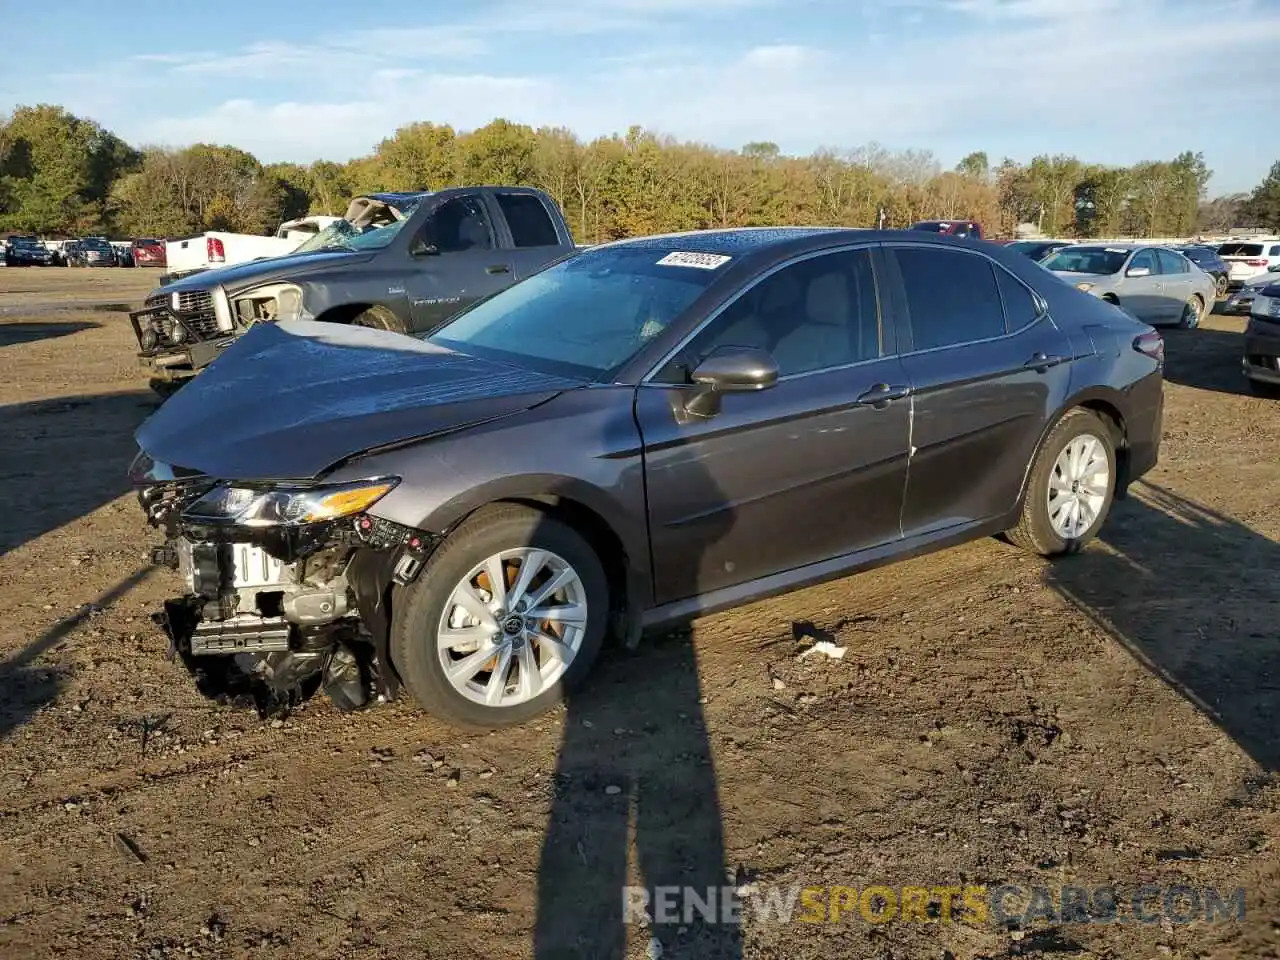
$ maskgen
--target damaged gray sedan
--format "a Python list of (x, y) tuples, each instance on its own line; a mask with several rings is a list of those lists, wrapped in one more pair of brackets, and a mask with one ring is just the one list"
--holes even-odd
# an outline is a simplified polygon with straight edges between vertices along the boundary
[(251, 696), (265, 712), (324, 690), (349, 709), (407, 689), (423, 707), (457, 726), (490, 728), (523, 722), (552, 707), (587, 673), (608, 633), (632, 643), (640, 632), (1001, 531), (1019, 545), (1045, 555), (1072, 553), (1098, 533), (1115, 498), (1155, 464), (1161, 431), (1163, 343), (1155, 330), (1060, 281), (1019, 253), (917, 232), (793, 228), (712, 231), (624, 241), (582, 251), (472, 306), (425, 337), (311, 321), (257, 324), (141, 426), (133, 478), (146, 514), (167, 536), (155, 559), (180, 571), (186, 589), (160, 615), (173, 646), (210, 696)]

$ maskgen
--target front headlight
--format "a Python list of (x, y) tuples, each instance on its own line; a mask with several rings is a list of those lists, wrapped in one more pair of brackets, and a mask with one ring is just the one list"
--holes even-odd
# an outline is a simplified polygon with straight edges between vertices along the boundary
[(1090, 291), (1096, 285), (1089, 282), (1080, 282), (1076, 284), (1076, 288), (1084, 292)]
[(306, 319), (301, 288), (295, 284), (282, 283), (268, 285), (235, 295), (235, 308), (240, 320), (247, 322), (284, 322)]
[(253, 527), (292, 526), (324, 522), (354, 515), (368, 509), (395, 487), (399, 481), (395, 476), (350, 483), (309, 487), (286, 487), (260, 488), (222, 483), (184, 510), (184, 519), (204, 522), (234, 524)]

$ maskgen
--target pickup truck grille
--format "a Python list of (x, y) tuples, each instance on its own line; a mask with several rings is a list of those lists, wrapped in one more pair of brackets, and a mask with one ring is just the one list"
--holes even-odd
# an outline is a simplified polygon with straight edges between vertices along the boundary
[[(201, 290), (179, 292), (177, 313), (187, 328), (201, 340), (213, 339), (221, 335), (213, 308), (212, 295), (209, 291)], [(171, 307), (171, 294), (159, 293), (148, 297), (145, 302), (145, 311), (153, 311), (150, 321), (154, 326), (158, 324), (161, 316)]]
[[(194, 290), (177, 292), (178, 301), (177, 312), (182, 314), (207, 312), (212, 315), (213, 309), (211, 292), (204, 290)], [(149, 307), (169, 305), (171, 294), (157, 294), (148, 298), (145, 304)]]

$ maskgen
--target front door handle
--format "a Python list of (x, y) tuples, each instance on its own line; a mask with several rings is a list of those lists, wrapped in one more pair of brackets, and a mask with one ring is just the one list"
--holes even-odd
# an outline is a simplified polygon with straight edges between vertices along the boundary
[(1024, 364), (1024, 368), (1032, 369), (1039, 373), (1043, 373), (1055, 366), (1059, 365), (1068, 361), (1068, 357), (1053, 355), (1048, 355), (1042, 352), (1037, 352)]
[(863, 406), (870, 406), (876, 409), (884, 409), (891, 401), (903, 399), (910, 394), (910, 387), (906, 386), (881, 383), (876, 385), (858, 397), (856, 402)]
[(510, 266), (505, 264), (496, 264), (486, 267), (486, 273), (491, 274), (501, 274), (510, 272)]

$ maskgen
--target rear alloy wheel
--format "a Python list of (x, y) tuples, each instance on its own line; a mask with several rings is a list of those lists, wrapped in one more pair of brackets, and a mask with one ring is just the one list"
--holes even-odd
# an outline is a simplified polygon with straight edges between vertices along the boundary
[(1184, 306), (1179, 324), (1182, 329), (1193, 329), (1198, 327), (1203, 316), (1205, 305), (1199, 294), (1192, 296)]
[(361, 326), (401, 333), (409, 333), (408, 328), (398, 316), (388, 309), (383, 307), (371, 307), (354, 317), (350, 322), (352, 326)]
[(1116, 453), (1111, 431), (1095, 414), (1077, 407), (1065, 415), (1050, 432), (1032, 464), (1019, 524), (1005, 534), (1014, 544), (1046, 556), (1076, 552), (1095, 536), (1105, 520), (1113, 502), (1116, 474)]
[(588, 541), (571, 526), (532, 508), (505, 505), (482, 510), (463, 524), (432, 556), (424, 569), (394, 605), (391, 645), (392, 659), (408, 690), (424, 709), (455, 726), (473, 729), (495, 729), (522, 723), (553, 708), (586, 675), (599, 652), (608, 624), (609, 590), (603, 567)]

